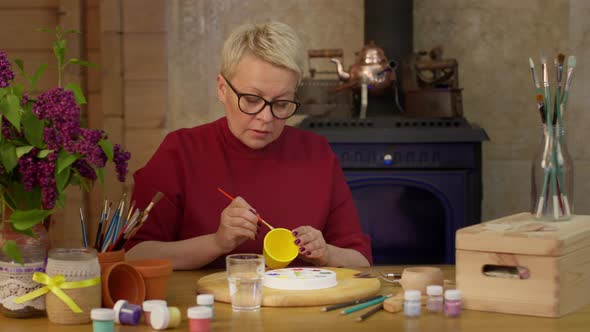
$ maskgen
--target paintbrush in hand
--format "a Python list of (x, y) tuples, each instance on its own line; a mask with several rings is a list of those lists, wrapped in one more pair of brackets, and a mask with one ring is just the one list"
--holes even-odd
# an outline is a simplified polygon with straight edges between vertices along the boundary
[[(255, 214), (258, 220), (259, 221), (264, 224), (272, 230), (275, 228), (272, 226), (262, 218), (258, 212), (255, 213)], [(234, 199), (234, 198), (223, 190), (219, 188), (217, 188), (218, 190), (219, 191), (228, 198), (233, 201)]]

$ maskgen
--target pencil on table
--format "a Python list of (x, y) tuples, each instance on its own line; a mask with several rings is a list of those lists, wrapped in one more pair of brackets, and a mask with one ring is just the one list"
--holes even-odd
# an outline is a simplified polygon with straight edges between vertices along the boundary
[(373, 305), (381, 303), (388, 298), (392, 296), (392, 294), (382, 296), (374, 300), (363, 303), (350, 308), (346, 309), (342, 311), (341, 312), (342, 315), (346, 315), (363, 309)]
[(383, 297), (380, 295), (375, 295), (377, 296), (373, 296), (356, 300), (351, 301), (343, 303), (325, 307), (320, 310), (324, 312), (325, 312), (334, 310), (353, 305), (359, 304), (377, 299)]
[(359, 322), (364, 320), (378, 312), (382, 310), (384, 307), (383, 303), (380, 303), (380, 304), (373, 308), (368, 311), (362, 315), (358, 317), (357, 316), (357, 321), (359, 321)]

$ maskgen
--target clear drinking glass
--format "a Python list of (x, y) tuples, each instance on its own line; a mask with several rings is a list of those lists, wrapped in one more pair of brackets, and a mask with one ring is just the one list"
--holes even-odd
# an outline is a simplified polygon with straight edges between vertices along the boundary
[(262, 301), (262, 295), (263, 279), (265, 271), (265, 263), (263, 255), (253, 254), (234, 254), (226, 257), (226, 268), (233, 311), (251, 311), (260, 309)]

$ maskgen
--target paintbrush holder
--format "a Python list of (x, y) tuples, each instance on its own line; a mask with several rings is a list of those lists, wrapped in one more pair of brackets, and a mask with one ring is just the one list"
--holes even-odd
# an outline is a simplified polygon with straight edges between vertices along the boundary
[(552, 221), (559, 221), (571, 219), (573, 213), (574, 173), (573, 162), (568, 150), (565, 135), (565, 128), (558, 123), (551, 125), (543, 124), (542, 129), (542, 139), (532, 164), (531, 195), (532, 215), (539, 220)]

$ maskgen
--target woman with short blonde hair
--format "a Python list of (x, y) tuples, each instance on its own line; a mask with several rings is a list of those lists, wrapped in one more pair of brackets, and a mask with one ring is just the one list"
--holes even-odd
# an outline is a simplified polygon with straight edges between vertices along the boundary
[[(221, 72), (217, 77), (217, 97), (224, 106), (226, 116), (211, 123), (169, 133), (148, 164), (134, 174), (135, 188), (133, 196), (139, 208), (145, 208), (157, 190), (166, 195), (150, 212), (150, 219), (126, 245), (129, 259), (152, 258), (156, 257), (170, 259), (175, 269), (191, 269), (206, 266), (223, 267), (225, 255), (236, 253), (263, 253), (263, 238), (269, 230), (257, 221), (259, 213), (274, 226), (291, 230), (299, 253), (294, 265), (340, 266), (357, 267), (369, 266), (372, 260), (369, 236), (362, 232), (356, 208), (338, 160), (325, 139), (316, 134), (285, 125), (286, 119), (294, 115), (300, 105), (296, 98), (296, 90), (301, 80), (303, 59), (301, 42), (291, 27), (281, 23), (272, 22), (259, 24), (247, 24), (238, 28), (229, 36), (223, 48)], [(219, 187), (237, 197), (229, 202), (226, 197), (217, 192)]]

